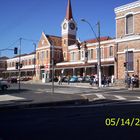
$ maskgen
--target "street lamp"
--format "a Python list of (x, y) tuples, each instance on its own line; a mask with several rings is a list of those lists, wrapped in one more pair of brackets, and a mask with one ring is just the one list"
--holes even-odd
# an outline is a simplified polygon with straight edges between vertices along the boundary
[(100, 89), (101, 85), (101, 80), (102, 82), (101, 77), (101, 58), (100, 45), (100, 22), (97, 23), (98, 27), (98, 38), (93, 28), (90, 23), (86, 20), (85, 19), (81, 19), (81, 21), (87, 23), (90, 27), (95, 37), (98, 42), (98, 56), (97, 54), (98, 58), (97, 56), (98, 67), (97, 71), (98, 75), (98, 86)]

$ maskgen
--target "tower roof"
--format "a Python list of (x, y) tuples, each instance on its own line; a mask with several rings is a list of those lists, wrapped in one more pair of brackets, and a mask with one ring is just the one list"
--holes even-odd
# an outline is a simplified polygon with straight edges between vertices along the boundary
[(68, 1), (68, 2), (66, 14), (66, 19), (69, 20), (73, 18), (72, 13), (71, 1), (69, 0)]

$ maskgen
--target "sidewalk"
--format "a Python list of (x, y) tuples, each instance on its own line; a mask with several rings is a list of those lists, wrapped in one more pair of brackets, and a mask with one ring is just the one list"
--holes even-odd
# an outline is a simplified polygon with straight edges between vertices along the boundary
[(4, 110), (15, 109), (20, 109), (36, 107), (51, 107), (56, 106), (71, 105), (75, 105), (84, 104), (88, 102), (88, 100), (83, 97), (79, 95), (73, 94), (69, 94), (53, 93), (55, 94), (49, 93), (33, 93), (33, 91), (28, 91), (24, 89), (21, 89), (20, 93), (17, 89), (12, 89), (14, 90), (9, 90), (3, 94), (1, 90), (0, 93), (0, 111)]
[[(56, 86), (67, 87), (73, 87), (86, 88), (99, 89), (96, 85), (91, 86), (89, 83), (72, 83), (68, 84), (67, 82), (63, 82), (62, 85), (60, 85), (56, 82), (54, 82), (55, 87)], [(104, 90), (107, 89), (117, 89), (115, 90), (123, 89), (127, 89), (126, 87), (122, 87), (109, 85), (107, 88), (107, 86), (105, 87), (101, 86), (103, 87), (99, 88)], [(27, 83), (33, 84), (37, 84), (48, 85), (52, 85), (52, 83), (51, 82), (45, 83), (40, 82), (42, 81), (35, 82), (37, 81), (26, 81), (28, 82), (24, 82), (22, 83), (29, 84)], [(132, 90), (140, 90), (140, 88), (135, 88)], [(130, 88), (127, 90), (131, 90), (131, 88)]]
[[(9, 90), (3, 93), (4, 92), (0, 91), (0, 110), (16, 109), (20, 109), (34, 107), (50, 107), (64, 105), (62, 106), (69, 105), (75, 105), (84, 104), (88, 103), (88, 99), (83, 96), (76, 94), (71, 94), (55, 93), (53, 94), (48, 92), (46, 93), (35, 93), (34, 91), (25, 89), (21, 89), (20, 94), (19, 91), (16, 89), (9, 89)], [(53, 84), (56, 86), (69, 88), (74, 87), (97, 89), (98, 91), (98, 88), (99, 87), (89, 85), (89, 83), (70, 83), (68, 86), (68, 83), (62, 83), (62, 85), (58, 85), (57, 81)], [(103, 87), (100, 89), (99, 90), (113, 90), (111, 89), (118, 90), (126, 90), (126, 88), (120, 87), (115, 87), (111, 86), (109, 87)], [(26, 84), (35, 84), (50, 85), (50, 86), (52, 85), (51, 81), (50, 83), (41, 83), (32, 81), (23, 82)], [(135, 88), (132, 90), (136, 90), (140, 91), (140, 88), (136, 89)], [(129, 89), (127, 90), (131, 90), (133, 89)]]

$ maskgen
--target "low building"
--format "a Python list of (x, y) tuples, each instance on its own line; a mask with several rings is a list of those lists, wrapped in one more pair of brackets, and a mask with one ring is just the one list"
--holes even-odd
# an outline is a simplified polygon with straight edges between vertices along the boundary
[(6, 76), (2, 73), (6, 70), (7, 66), (7, 61), (9, 58), (5, 56), (1, 57), (0, 58), (0, 77), (4, 77), (3, 78)]
[(35, 66), (36, 68), (35, 62), (36, 64), (35, 60), (36, 60), (35, 52), (28, 54), (23, 54), (19, 56), (16, 56), (7, 60), (7, 71), (5, 71), (6, 75), (6, 77), (17, 77), (19, 76), (19, 72), (20, 72), (20, 76), (23, 77), (29, 77), (27, 76), (33, 77), (35, 74)]

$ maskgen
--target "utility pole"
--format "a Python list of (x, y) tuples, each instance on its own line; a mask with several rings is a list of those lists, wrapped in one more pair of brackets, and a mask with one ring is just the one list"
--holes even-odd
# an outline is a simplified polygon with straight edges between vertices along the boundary
[(33, 43), (34, 47), (34, 53), (35, 51), (34, 58), (34, 71), (33, 76), (35, 76), (35, 71), (36, 59), (36, 43)]
[(99, 20), (97, 24), (98, 28), (98, 80), (99, 88), (100, 88), (102, 84), (101, 71), (101, 55), (100, 42), (100, 23)]
[(52, 58), (51, 56), (52, 69), (52, 94), (54, 94), (54, 45), (52, 41), (51, 44), (51, 52)]
[(98, 56), (97, 60), (98, 68), (97, 66), (97, 71), (98, 75), (97, 73), (98, 77), (98, 88), (101, 88), (101, 81), (102, 83), (101, 74), (101, 57), (100, 44), (100, 22), (97, 23), (98, 29), (98, 38), (93, 28), (90, 23), (86, 20), (85, 19), (81, 19), (81, 21), (86, 22), (90, 27), (93, 33), (96, 38), (96, 39), (98, 42), (98, 47), (97, 56)]
[(20, 88), (20, 83), (21, 71), (20, 67), (21, 59), (21, 42), (22, 38), (20, 38), (19, 41), (20, 41), (19, 50), (19, 62), (18, 66), (19, 74), (19, 85), (18, 88), (20, 92), (21, 86)]

